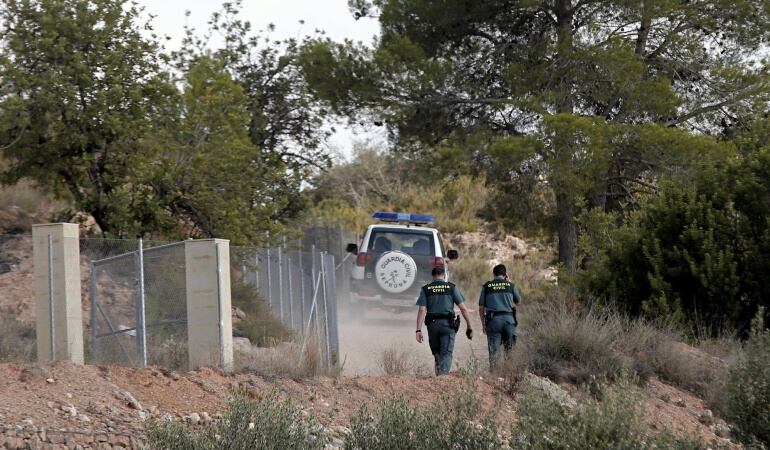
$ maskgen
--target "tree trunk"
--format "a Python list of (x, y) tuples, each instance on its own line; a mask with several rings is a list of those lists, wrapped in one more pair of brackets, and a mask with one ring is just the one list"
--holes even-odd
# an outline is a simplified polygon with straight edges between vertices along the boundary
[(576, 269), (577, 226), (575, 218), (575, 204), (574, 199), (569, 192), (557, 193), (556, 203), (558, 243), (558, 253), (559, 261), (569, 273), (574, 273)]
[[(575, 218), (576, 210), (574, 198), (575, 193), (571, 191), (572, 186), (559, 186), (557, 182), (556, 205), (559, 261), (569, 273), (573, 273), (575, 269), (577, 238), (577, 224)], [(561, 70), (567, 71), (573, 47), (573, 34), (572, 23), (574, 11), (571, 0), (556, 0), (554, 9), (557, 25), (557, 67)], [(566, 77), (562, 77), (561, 81), (563, 96), (557, 103), (557, 112), (564, 114), (574, 114), (574, 100), (572, 96), (573, 81)], [(557, 159), (562, 159), (558, 155), (572, 152), (571, 148), (554, 148)]]

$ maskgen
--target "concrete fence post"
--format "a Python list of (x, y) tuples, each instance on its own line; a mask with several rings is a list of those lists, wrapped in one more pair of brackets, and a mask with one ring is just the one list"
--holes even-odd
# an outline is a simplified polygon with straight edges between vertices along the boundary
[(188, 347), (190, 368), (219, 366), (226, 371), (233, 371), (232, 323), (230, 277), (229, 241), (219, 239), (185, 240), (185, 253), (187, 305)]
[(58, 223), (33, 225), (33, 248), (34, 282), (36, 302), (36, 320), (37, 354), (39, 362), (62, 360), (80, 364), (84, 362), (79, 243), (79, 228), (78, 224)]

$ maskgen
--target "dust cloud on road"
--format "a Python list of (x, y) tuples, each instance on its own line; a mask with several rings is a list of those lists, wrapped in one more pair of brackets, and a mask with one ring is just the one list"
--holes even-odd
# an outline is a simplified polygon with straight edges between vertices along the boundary
[[(382, 353), (387, 349), (395, 349), (408, 353), (410, 372), (404, 375), (433, 376), (433, 360), (427, 340), (426, 328), (423, 324), (425, 340), (421, 345), (415, 341), (415, 329), (417, 310), (416, 305), (413, 311), (406, 313), (397, 313), (376, 309), (367, 310), (364, 320), (352, 320), (344, 311), (340, 311), (339, 324), (340, 352), (340, 361), (344, 362), (343, 373), (348, 376), (363, 375), (382, 375)], [(456, 337), (454, 352), (452, 371), (456, 371), (462, 368), (468, 368), (470, 363), (485, 366), (487, 357), (486, 338), (481, 332), (476, 309), (472, 307), (471, 312), (474, 335), (472, 342), (466, 338), (464, 320)]]

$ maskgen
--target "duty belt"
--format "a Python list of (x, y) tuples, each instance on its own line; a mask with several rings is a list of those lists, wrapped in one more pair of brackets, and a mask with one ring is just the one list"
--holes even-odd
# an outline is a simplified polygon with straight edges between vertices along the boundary
[(485, 315), (487, 320), (491, 320), (495, 318), (493, 317), (500, 316), (512, 316), (514, 320), (515, 325), (518, 325), (518, 323), (515, 309), (512, 311), (486, 311)]
[(428, 325), (434, 321), (437, 320), (452, 320), (455, 318), (455, 314), (428, 314), (425, 318), (425, 324)]

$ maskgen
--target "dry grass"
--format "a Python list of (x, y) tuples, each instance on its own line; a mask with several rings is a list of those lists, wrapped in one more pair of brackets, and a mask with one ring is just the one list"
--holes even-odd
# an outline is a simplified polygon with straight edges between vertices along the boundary
[(655, 372), (664, 380), (696, 394), (702, 398), (714, 408), (718, 410), (722, 410), (724, 400), (723, 396), (729, 373), (729, 366), (724, 362), (694, 348), (675, 341), (670, 341), (663, 344), (652, 357), (650, 362)]
[(35, 221), (44, 220), (55, 214), (66, 206), (65, 202), (55, 200), (52, 195), (39, 188), (27, 180), (23, 180), (11, 186), (0, 186), (0, 232), (13, 233), (30, 233), (31, 226)]
[(149, 361), (151, 365), (155, 365), (170, 369), (181, 370), (187, 370), (189, 365), (189, 355), (186, 338), (176, 338), (172, 336), (167, 338), (158, 345), (154, 343), (150, 345)]
[(36, 354), (36, 332), (34, 326), (19, 321), (12, 317), (0, 317), (0, 362), (31, 362), (35, 360)]
[(284, 342), (272, 347), (253, 347), (249, 353), (236, 353), (235, 358), (236, 371), (253, 372), (268, 378), (289, 378), (297, 380), (303, 380), (320, 376), (337, 377), (342, 373), (342, 365), (330, 367), (324, 367), (318, 337), (311, 336), (307, 341), (303, 352), (301, 338), (291, 342)]
[(563, 304), (548, 304), (530, 305), (526, 315), (526, 322), (522, 327), (527, 333), (527, 338), (521, 340), (523, 345), (517, 351), (527, 353), (528, 363), (533, 372), (557, 381), (567, 381), (580, 384), (589, 381), (592, 377), (601, 378), (612, 378), (623, 370), (627, 365), (618, 348), (624, 340), (623, 322), (618, 315), (608, 310), (602, 310), (597, 308), (581, 309)]
[(54, 203), (51, 196), (47, 194), (28, 180), (23, 180), (14, 185), (0, 187), (0, 208), (5, 209), (18, 208), (28, 213), (32, 213), (40, 210), (40, 208)]
[(528, 355), (519, 349), (515, 349), (495, 367), (494, 372), (503, 379), (503, 389), (509, 396), (514, 396), (522, 392), (525, 385), (526, 375), (530, 369)]
[[(535, 373), (555, 380), (583, 384), (593, 379), (613, 379), (625, 372), (632, 373), (642, 382), (655, 374), (666, 381), (696, 394), (718, 409), (726, 381), (729, 367), (725, 361), (682, 342), (682, 334), (675, 325), (668, 323), (653, 323), (640, 319), (631, 319), (607, 307), (596, 306), (585, 308), (567, 301), (529, 304), (521, 327), (522, 333), (514, 357), (517, 361), (513, 367), (526, 366)], [(703, 341), (702, 346), (716, 349), (733, 359), (739, 344), (723, 340), (719, 342)], [(509, 383), (515, 384), (517, 377), (514, 373), (502, 375), (510, 379)]]
[(415, 373), (416, 363), (413, 355), (409, 350), (393, 345), (386, 348), (381, 352), (379, 360), (379, 366), (386, 376), (403, 376)]

